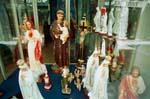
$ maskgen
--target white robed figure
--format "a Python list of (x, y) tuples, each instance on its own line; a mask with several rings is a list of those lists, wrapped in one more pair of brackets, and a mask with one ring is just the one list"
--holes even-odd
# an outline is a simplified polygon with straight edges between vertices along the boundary
[(121, 8), (121, 23), (120, 21), (121, 25), (121, 31), (118, 36), (119, 39), (127, 39), (127, 33), (128, 25), (128, 21), (129, 9), (126, 2), (122, 3), (124, 4)]
[[(30, 31), (27, 31), (25, 34), (25, 39), (27, 40), (28, 46), (28, 50), (29, 62), (31, 70), (36, 71), (36, 70), (40, 70), (41, 69), (41, 65), (39, 65), (40, 61), (41, 60), (37, 60), (35, 56), (35, 54), (38, 54), (34, 52), (36, 51), (35, 50), (37, 46), (39, 50), (41, 51), (41, 47), (42, 39), (39, 32), (36, 30), (32, 30), (32, 36), (33, 36), (31, 39), (30, 35)], [(37, 45), (38, 42), (40, 46), (38, 46)], [(40, 54), (42, 52), (38, 53)]]
[(107, 14), (106, 9), (107, 8), (103, 7), (102, 6), (101, 11), (100, 24), (100, 33), (105, 34), (107, 33)]
[(101, 55), (99, 56), (104, 57), (106, 56), (106, 43), (104, 38), (102, 39), (101, 50)]
[(108, 36), (112, 36), (112, 29), (115, 19), (113, 12), (114, 12), (114, 8), (112, 8), (109, 14), (108, 29)]
[(94, 19), (95, 28), (95, 32), (100, 32), (100, 21), (101, 13), (99, 7), (96, 7), (96, 11), (97, 11), (95, 16)]
[(36, 71), (41, 70), (42, 67), (41, 64), (38, 63), (42, 63), (42, 59), (41, 61), (42, 57), (41, 53), (42, 37), (40, 36), (40, 32), (39, 34), (38, 30), (34, 29), (34, 26), (32, 21), (31, 20), (27, 20), (26, 23), (27, 31), (25, 32), (25, 36), (22, 37), (21, 35), (20, 38), (22, 41), (22, 42), (27, 43), (27, 47), (29, 62), (30, 68), (32, 71)]
[(127, 2), (129, 0), (126, 0), (126, 2), (123, 2), (121, 7), (117, 7), (115, 10), (115, 23), (113, 29), (113, 34), (114, 32), (117, 36), (117, 38), (122, 39), (127, 39), (127, 35), (126, 32), (127, 34), (128, 22), (129, 8), (128, 9)]
[(22, 96), (23, 96), (23, 99), (44, 99), (41, 94), (38, 87), (36, 82), (34, 78), (33, 77), (32, 71), (30, 70), (24, 62), (23, 60), (18, 60), (17, 63), (18, 64), (20, 69), (19, 74), (19, 84)]
[(109, 69), (108, 65), (110, 64), (111, 57), (110, 56), (106, 56), (105, 60), (103, 61), (99, 67), (98, 67), (94, 76), (94, 80), (93, 89), (88, 93), (90, 94), (88, 94), (90, 98), (88, 99), (108, 99), (107, 90), (107, 85), (109, 74)]
[(94, 81), (94, 76), (95, 72), (99, 65), (99, 53), (100, 53), (96, 48), (95, 50), (91, 56), (89, 58), (87, 62), (86, 71), (84, 79), (83, 78), (84, 87), (89, 91), (92, 89)]

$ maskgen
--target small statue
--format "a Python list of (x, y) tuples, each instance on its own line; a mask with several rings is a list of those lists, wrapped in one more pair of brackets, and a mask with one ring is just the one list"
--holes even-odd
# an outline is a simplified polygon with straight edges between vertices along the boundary
[(101, 12), (100, 25), (100, 33), (102, 34), (106, 34), (107, 32), (107, 15), (106, 8), (104, 7), (101, 8)]
[(81, 75), (81, 70), (77, 68), (76, 68), (74, 72), (76, 78), (79, 78)]
[(80, 71), (81, 69), (81, 75), (83, 79), (85, 76), (86, 69), (84, 65), (81, 65)]
[(112, 8), (109, 14), (108, 29), (108, 36), (111, 37), (112, 35), (112, 28), (115, 20), (113, 12), (114, 12), (114, 8)]
[(88, 26), (89, 28), (88, 23), (86, 17), (86, 16), (85, 12), (81, 20), (80, 24), (79, 28), (80, 26), (80, 31), (86, 32), (84, 33), (87, 34), (88, 30)]
[(63, 26), (62, 28), (60, 24), (58, 24), (58, 25), (60, 29), (62, 32), (62, 34), (60, 34), (60, 39), (62, 40), (62, 44), (65, 44), (67, 41), (69, 37), (68, 25), (67, 21), (65, 21), (63, 22)]
[(71, 92), (71, 90), (68, 86), (68, 76), (67, 78), (63, 78), (61, 81), (62, 91), (63, 94), (70, 94)]
[(100, 32), (100, 21), (101, 13), (99, 7), (96, 7), (96, 11), (97, 11), (95, 16), (94, 19), (95, 28), (95, 32)]
[(81, 91), (82, 83), (82, 82), (78, 77), (75, 82), (74, 80), (74, 83), (79, 91)]
[(44, 88), (45, 90), (49, 90), (52, 86), (50, 79), (50, 76), (46, 73), (44, 77), (44, 84), (45, 82)]
[(68, 84), (69, 74), (70, 76), (69, 72), (69, 68), (67, 66), (63, 66), (65, 67), (62, 69), (62, 77), (63, 77), (61, 81), (62, 93), (65, 94), (70, 94), (71, 92), (71, 90), (68, 86)]

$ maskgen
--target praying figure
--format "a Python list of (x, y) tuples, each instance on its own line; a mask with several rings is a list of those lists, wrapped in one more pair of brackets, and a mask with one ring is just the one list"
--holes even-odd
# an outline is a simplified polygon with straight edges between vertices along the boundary
[(93, 88), (94, 78), (95, 71), (96, 71), (99, 65), (99, 56), (100, 52), (96, 49), (95, 50), (91, 56), (89, 58), (87, 62), (86, 70), (85, 75), (85, 77), (83, 79), (83, 86), (89, 91)]
[(36, 81), (33, 76), (32, 71), (28, 68), (27, 63), (26, 65), (22, 59), (21, 59), (17, 61), (17, 65), (18, 65), (20, 69), (19, 74), (19, 84), (22, 96), (23, 96), (23, 99), (44, 99), (41, 94), (36, 82)]
[(111, 59), (111, 57), (110, 56), (106, 56), (104, 60), (103, 61), (100, 66), (99, 65), (95, 73), (94, 77), (94, 81), (92, 90), (90, 90), (88, 96), (89, 94), (89, 99), (108, 99), (107, 90), (107, 84), (109, 76), (109, 66)]
[(145, 91), (146, 87), (143, 79), (140, 75), (140, 71), (138, 67), (133, 67), (132, 72), (131, 70), (131, 74), (129, 74), (125, 75), (121, 81), (119, 88), (119, 95), (118, 99), (138, 99), (138, 95), (143, 93)]
[(99, 7), (96, 7), (96, 12), (97, 10), (95, 17), (94, 18), (95, 28), (95, 32), (100, 32), (100, 21), (101, 13)]

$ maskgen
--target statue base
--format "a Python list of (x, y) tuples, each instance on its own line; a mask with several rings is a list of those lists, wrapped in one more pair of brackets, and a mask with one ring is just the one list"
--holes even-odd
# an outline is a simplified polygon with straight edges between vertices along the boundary
[(67, 91), (64, 89), (62, 89), (62, 94), (71, 94), (71, 89), (69, 88), (68, 87)]
[(51, 67), (51, 71), (56, 74), (61, 74), (61, 68), (57, 65), (52, 65)]
[(52, 85), (48, 85), (50, 86), (44, 86), (44, 90), (47, 91), (49, 91), (51, 89)]

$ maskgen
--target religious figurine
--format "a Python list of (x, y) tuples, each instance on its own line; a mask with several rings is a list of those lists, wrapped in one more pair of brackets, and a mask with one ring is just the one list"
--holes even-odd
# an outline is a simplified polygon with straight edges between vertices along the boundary
[(18, 65), (20, 69), (19, 74), (19, 84), (22, 96), (23, 96), (23, 99), (44, 99), (41, 94), (36, 82), (33, 76), (32, 71), (28, 68), (27, 63), (26, 65), (22, 59), (21, 59), (17, 61), (17, 65)]
[(114, 8), (111, 8), (111, 10), (109, 14), (108, 29), (108, 37), (111, 37), (112, 35), (112, 31), (113, 25), (115, 20), (113, 12), (114, 12)]
[(121, 81), (120, 85), (119, 86), (119, 94), (118, 98), (119, 97), (118, 99), (138, 99), (138, 95), (141, 94), (145, 91), (146, 87), (143, 79), (140, 75), (140, 71), (138, 67), (133, 67), (132, 72), (131, 70), (131, 74), (129, 74), (125, 75)]
[(52, 86), (51, 79), (50, 81), (50, 76), (46, 73), (44, 77), (44, 85), (45, 83), (44, 88), (45, 90), (49, 91)]
[(100, 33), (102, 34), (106, 34), (107, 32), (107, 14), (106, 9), (107, 8), (103, 7), (102, 6), (101, 11), (100, 24)]
[(120, 50), (119, 59), (119, 64), (124, 65), (125, 58), (124, 54), (124, 50)]
[(106, 56), (104, 60), (103, 61), (100, 66), (99, 65), (95, 73), (94, 78), (94, 82), (92, 90), (91, 89), (89, 93), (88, 96), (89, 94), (89, 99), (108, 99), (107, 90), (107, 86), (109, 75), (109, 66), (111, 59), (111, 57), (110, 56)]
[(68, 38), (67, 40), (63, 45), (63, 43), (61, 39), (60, 38), (60, 37), (62, 33), (61, 28), (60, 30), (59, 24), (62, 28), (63, 26), (63, 21), (64, 15), (64, 11), (60, 10), (58, 10), (56, 14), (57, 18), (58, 19), (54, 21), (51, 25), (50, 30), (50, 34), (54, 41), (54, 46), (55, 50), (54, 48), (55, 54), (55, 58), (56, 66), (53, 67), (56, 67), (51, 69), (54, 69), (60, 72), (61, 71), (60, 68), (63, 68), (66, 64), (67, 66), (69, 65), (68, 56), (67, 50), (68, 46)]
[(78, 78), (81, 76), (81, 70), (77, 68), (76, 68), (74, 72), (75, 77)]
[(84, 65), (80, 65), (82, 66), (78, 68), (81, 70), (81, 75), (83, 79), (85, 76), (86, 69)]
[(41, 51), (42, 37), (41, 37), (39, 32), (36, 30), (34, 28), (33, 22), (31, 20), (27, 20), (26, 23), (27, 31), (25, 32), (25, 36), (19, 36), (20, 39), (26, 43), (27, 43), (28, 49), (27, 47), (28, 53), (30, 68), (32, 71), (37, 71), (41, 69), (41, 65), (37, 65), (40, 63), (38, 62), (42, 63), (42, 56)]
[(64, 45), (67, 40), (69, 36), (68, 25), (67, 21), (64, 21), (63, 26), (62, 28), (59, 23), (58, 25), (59, 27), (62, 32), (62, 34), (60, 34), (60, 38), (62, 41), (62, 45), (63, 43)]
[(114, 56), (113, 51), (112, 45), (109, 43), (107, 47), (107, 55), (111, 56), (112, 58)]
[(79, 28), (80, 26), (80, 31), (85, 33), (86, 35), (88, 31), (88, 23), (86, 19), (86, 15), (85, 12), (81, 20), (80, 24)]
[(110, 68), (110, 81), (115, 81), (120, 78), (121, 74), (121, 70), (119, 66), (118, 67), (118, 62), (117, 57), (113, 57), (115, 58), (113, 59), (112, 64)]
[(65, 67), (62, 69), (62, 77), (63, 77), (61, 81), (62, 93), (65, 94), (70, 94), (71, 93), (71, 89), (68, 87), (68, 83), (69, 73), (69, 68), (67, 66), (63, 66)]
[(95, 28), (95, 32), (100, 32), (100, 24), (101, 12), (99, 8), (100, 7), (96, 7), (96, 11), (97, 11), (95, 16), (94, 19)]
[(74, 83), (79, 91), (81, 91), (82, 84), (82, 80), (81, 82), (80, 78), (77, 78), (74, 82)]
[(127, 39), (126, 35), (127, 36), (126, 32), (127, 33), (128, 24), (128, 20), (129, 10), (127, 6), (127, 4), (125, 1), (121, 7), (117, 7), (115, 10), (115, 21), (113, 29), (113, 33), (115, 33), (117, 38), (120, 39)]
[(81, 66), (84, 62), (84, 60), (80, 59), (78, 59), (78, 63), (77, 66), (81, 67)]
[(100, 51), (99, 51), (96, 49), (95, 49), (91, 56), (89, 58), (87, 62), (86, 70), (85, 75), (85, 77), (83, 79), (83, 83), (85, 88), (89, 91), (93, 88), (94, 79), (94, 75), (97, 68), (98, 68), (99, 62), (99, 57)]
[(121, 39), (127, 39), (127, 35), (128, 23), (129, 9), (127, 5), (127, 2), (122, 3), (125, 5), (121, 6), (121, 22), (120, 20), (121, 26), (121, 31), (119, 33), (118, 38)]
[(113, 32), (117, 37), (121, 31), (122, 25), (120, 25), (124, 23), (121, 23), (121, 9), (122, 8), (118, 7), (116, 8), (115, 9), (115, 15), (114, 13), (115, 17), (115, 22), (113, 28)]
[(63, 94), (71, 94), (71, 90), (68, 86), (68, 79), (67, 78), (63, 78), (61, 81), (61, 84), (62, 90), (61, 90)]
[(22, 33), (26, 32), (27, 30), (27, 28), (26, 23), (28, 19), (26, 14), (24, 14), (23, 21), (23, 22), (19, 27)]
[(104, 37), (102, 40), (101, 49), (101, 53), (100, 57), (105, 57), (106, 55), (106, 43)]

